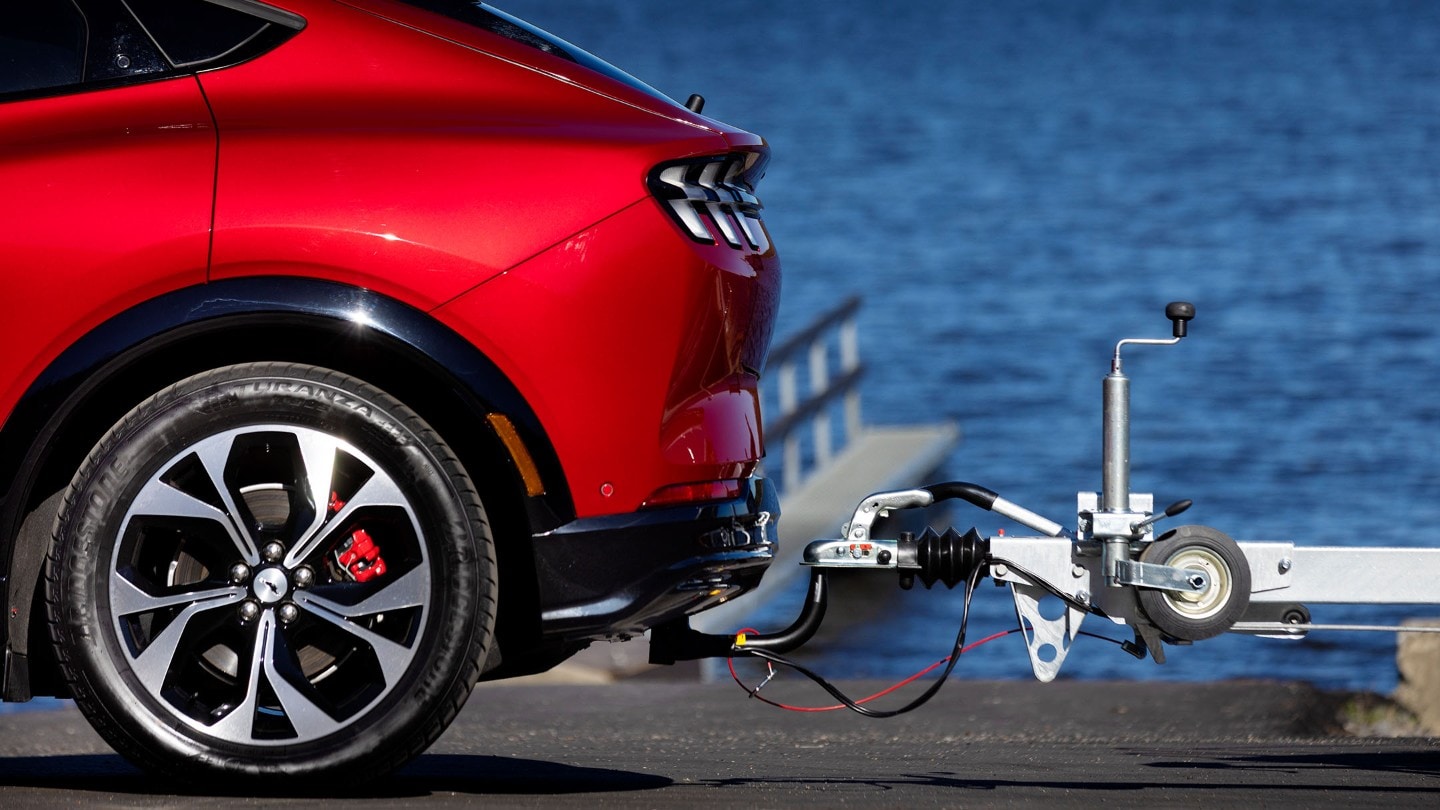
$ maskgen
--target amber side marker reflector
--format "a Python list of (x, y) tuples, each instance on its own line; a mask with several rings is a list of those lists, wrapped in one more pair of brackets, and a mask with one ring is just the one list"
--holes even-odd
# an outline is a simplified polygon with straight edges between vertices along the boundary
[(522, 478), (528, 496), (535, 497), (545, 494), (545, 488), (537, 467), (513, 424), (504, 414), (492, 413), (487, 415), (487, 420), (508, 451), (515, 463)]

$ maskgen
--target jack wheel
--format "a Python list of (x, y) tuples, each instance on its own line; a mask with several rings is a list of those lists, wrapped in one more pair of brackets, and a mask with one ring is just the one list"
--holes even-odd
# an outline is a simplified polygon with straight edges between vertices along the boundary
[(1193, 641), (1211, 638), (1228, 631), (1248, 608), (1251, 589), (1251, 577), (1248, 563), (1241, 549), (1229, 536), (1206, 526), (1182, 526), (1168, 532), (1146, 547), (1139, 556), (1141, 562), (1169, 566), (1204, 573), (1208, 582), (1203, 591), (1186, 593), (1146, 588), (1137, 589), (1140, 605), (1149, 621), (1166, 636), (1181, 641)]

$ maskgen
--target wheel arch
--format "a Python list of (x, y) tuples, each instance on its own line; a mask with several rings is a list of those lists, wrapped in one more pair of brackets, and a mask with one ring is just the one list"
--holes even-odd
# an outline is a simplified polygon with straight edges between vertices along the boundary
[[(495, 530), (502, 577), (502, 615), (524, 627), (538, 620), (538, 596), (533, 593), (533, 565), (524, 539), (574, 518), (573, 506), (558, 458), (535, 414), (502, 371), (474, 346), (425, 313), (374, 292), (325, 281), (268, 277), (220, 281), (176, 291), (121, 313), (78, 340), (37, 378), (0, 431), (0, 531), (0, 559), (5, 565), (6, 633), (3, 699), (20, 700), (57, 691), (47, 649), (32, 650), (35, 621), (43, 621), (43, 611), (34, 609), (51, 534), (46, 505), (60, 492), (103, 433), (143, 399), (170, 384), (210, 368), (262, 359), (309, 363), (354, 375), (393, 394), (419, 413), (455, 450), (480, 490)], [(535, 462), (545, 494), (530, 498), (511, 455), (485, 419), (491, 412), (506, 415)]]

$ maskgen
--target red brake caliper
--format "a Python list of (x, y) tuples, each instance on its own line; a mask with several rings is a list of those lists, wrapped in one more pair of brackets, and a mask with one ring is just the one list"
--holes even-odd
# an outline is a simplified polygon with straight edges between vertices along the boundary
[[(340, 569), (348, 574), (354, 580), (363, 583), (386, 573), (386, 565), (382, 557), (380, 548), (364, 529), (357, 529), (334, 549), (333, 554)], [(332, 512), (338, 512), (344, 505), (336, 493), (332, 493), (329, 505)]]

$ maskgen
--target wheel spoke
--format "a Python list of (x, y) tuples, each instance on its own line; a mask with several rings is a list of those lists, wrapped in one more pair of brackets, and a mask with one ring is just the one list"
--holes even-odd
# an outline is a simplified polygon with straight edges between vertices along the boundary
[(139, 613), (155, 611), (193, 602), (198, 610), (206, 610), (243, 599), (245, 588), (236, 586), (227, 586), (160, 595), (151, 594), (120, 574), (111, 577), (111, 612), (117, 618)]
[(307, 682), (306, 688), (298, 687), (288, 679), (276, 662), (277, 658), (286, 648), (284, 637), (276, 637), (271, 656), (265, 660), (264, 669), (271, 687), (279, 701), (286, 717), (300, 739), (311, 739), (331, 733), (342, 726), (310, 697)]
[(225, 479), (224, 472), (234, 441), (234, 435), (220, 435), (208, 439), (196, 446), (195, 452), (223, 503), (230, 518), (227, 522), (233, 526), (232, 537), (237, 538), (237, 546), (246, 562), (254, 566), (260, 559), (258, 548), (245, 521), (239, 520), (240, 511)]
[[(339, 616), (349, 619), (388, 611), (425, 606), (430, 586), (428, 573), (425, 569), (417, 567), (395, 580), (387, 584), (384, 588), (355, 604), (347, 605), (325, 597), (314, 591), (299, 591), (294, 598), (303, 606), (313, 605)], [(347, 584), (345, 588), (356, 587)]]
[[(314, 536), (329, 518), (329, 500), (332, 489), (335, 463), (340, 445), (339, 441), (330, 435), (311, 431), (305, 431), (297, 435), (304, 470), (303, 474), (309, 497), (314, 507), (314, 517), (301, 536), (306, 538)], [(293, 565), (297, 563), (292, 560), (287, 563)]]
[(243, 701), (210, 727), (211, 732), (232, 742), (250, 742), (254, 737), (255, 714), (258, 707), (260, 678), (267, 661), (273, 653), (276, 624), (272, 611), (264, 611), (256, 621), (254, 639), (246, 684), (246, 695)]
[(296, 601), (305, 601), (311, 614), (354, 636), (372, 649), (381, 668), (387, 686), (393, 685), (404, 671), (414, 654), (413, 650), (390, 640), (362, 626), (348, 620), (341, 614), (332, 611), (321, 603), (329, 600), (308, 599)]
[[(342, 526), (348, 518), (358, 510), (377, 506), (402, 507), (409, 513), (409, 504), (391, 477), (376, 469), (373, 475), (359, 488), (326, 526)], [(316, 526), (285, 557), (286, 566), (294, 566), (302, 563), (310, 557), (327, 537), (322, 527)]]
[(196, 518), (213, 521), (222, 526), (239, 554), (253, 564), (258, 558), (252, 543), (242, 529), (237, 530), (238, 521), (233, 520), (233, 503), (227, 502), (231, 510), (231, 515), (155, 477), (149, 482), (137, 496), (129, 514), (131, 518), (141, 516)]
[(189, 623), (200, 613), (222, 607), (238, 599), (234, 588), (216, 592), (214, 598), (192, 603), (171, 621), (160, 634), (154, 637), (141, 653), (133, 659), (133, 670), (152, 695), (159, 697), (171, 668), (180, 642)]

